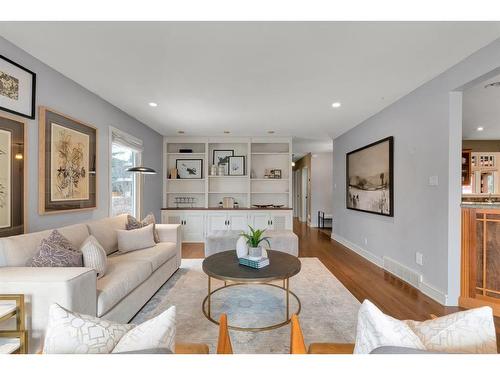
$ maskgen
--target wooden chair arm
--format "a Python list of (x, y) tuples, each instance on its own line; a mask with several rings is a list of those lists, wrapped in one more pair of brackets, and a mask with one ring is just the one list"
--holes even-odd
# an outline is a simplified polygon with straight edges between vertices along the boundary
[(354, 344), (350, 343), (311, 343), (309, 347), (308, 354), (353, 354), (354, 348)]
[(175, 354), (209, 354), (209, 349), (208, 345), (204, 344), (192, 343), (176, 343), (175, 346)]
[(291, 320), (291, 335), (290, 350), (290, 354), (307, 354), (307, 351), (302, 332), (300, 326), (298, 318), (296, 314), (293, 314)]
[(233, 353), (227, 322), (227, 314), (221, 314), (219, 322), (219, 335), (217, 349), (217, 354), (233, 354)]

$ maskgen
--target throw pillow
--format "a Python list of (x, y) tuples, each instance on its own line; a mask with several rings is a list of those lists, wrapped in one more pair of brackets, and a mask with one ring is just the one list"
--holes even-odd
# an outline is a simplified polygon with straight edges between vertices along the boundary
[(155, 244), (153, 233), (153, 224), (141, 228), (132, 230), (116, 230), (117, 234), (118, 242), (118, 249), (120, 253), (126, 253), (132, 251), (146, 248), (155, 246), (156, 242)]
[(357, 331), (354, 352), (356, 354), (367, 354), (378, 347), (385, 346), (394, 346), (425, 350), (425, 347), (419, 338), (408, 326), (405, 322), (393, 318), (381, 312), (374, 304), (367, 300), (362, 303), (358, 314)]
[(175, 343), (175, 307), (170, 308), (156, 317), (138, 325), (116, 323), (92, 316), (76, 313), (65, 309), (57, 304), (52, 304), (49, 309), (49, 318), (43, 350), (43, 354), (103, 354), (162, 348), (174, 351)]
[(155, 242), (158, 243), (160, 242), (158, 232), (157, 234), (156, 228), (156, 224), (155, 217), (153, 213), (149, 213), (142, 221), (137, 220), (136, 218), (130, 215), (127, 216), (127, 220), (126, 229), (129, 230), (138, 229), (148, 225), (153, 224), (153, 230)]
[(37, 251), (31, 260), (27, 263), (28, 266), (37, 267), (81, 267), (83, 264), (82, 253), (75, 249), (69, 240), (64, 237), (59, 231), (53, 230), (47, 239), (42, 239)]
[(497, 349), (495, 329), (493, 314), (491, 307), (482, 307), (478, 308), (459, 312), (423, 322), (413, 321), (406, 321), (407, 325), (414, 331), (426, 348), (428, 350), (439, 352), (454, 353), (485, 354), (497, 354)]
[(86, 267), (95, 269), (97, 274), (98, 279), (104, 276), (107, 268), (107, 255), (103, 247), (102, 247), (94, 236), (90, 235), (84, 242), (81, 247), (80, 250), (83, 256), (83, 266)]
[(170, 350), (171, 352), (175, 352), (175, 339), (176, 327), (175, 323), (176, 311), (175, 306), (173, 306), (156, 317), (145, 322), (133, 328), (124, 335), (115, 347), (112, 352), (116, 353), (160, 348)]
[(124, 335), (134, 327), (133, 325), (116, 323), (95, 317), (69, 311), (56, 304), (52, 304), (49, 309), (49, 317), (43, 351), (44, 354), (103, 354), (110, 353)]

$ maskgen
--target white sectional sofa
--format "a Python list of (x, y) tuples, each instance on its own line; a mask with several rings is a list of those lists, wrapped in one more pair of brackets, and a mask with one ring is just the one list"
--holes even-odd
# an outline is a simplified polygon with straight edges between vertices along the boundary
[(3, 238), (0, 238), (0, 294), (12, 294), (21, 293), (25, 295), (30, 354), (39, 351), (42, 345), (49, 305), (55, 302), (70, 310), (124, 323), (128, 322), (179, 267), (181, 262), (181, 227), (176, 224), (156, 224), (160, 242), (153, 247), (118, 255), (114, 254), (118, 248), (116, 229), (125, 229), (127, 214), (56, 229), (78, 248), (91, 233), (104, 248), (108, 256), (108, 268), (105, 275), (101, 279), (96, 279), (96, 272), (92, 269), (82, 267), (38, 268), (25, 266), (34, 254), (41, 240), (49, 236), (51, 230)]

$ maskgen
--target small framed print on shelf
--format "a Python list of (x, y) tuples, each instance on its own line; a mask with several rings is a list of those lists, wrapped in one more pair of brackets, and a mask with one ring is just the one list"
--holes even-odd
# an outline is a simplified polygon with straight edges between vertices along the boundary
[(229, 175), (234, 176), (244, 176), (245, 174), (245, 156), (230, 156), (229, 159)]
[(177, 159), (176, 162), (177, 173), (179, 179), (203, 179), (203, 159)]
[(229, 175), (229, 158), (230, 156), (234, 156), (234, 150), (213, 150), (213, 164), (218, 166), (218, 167), (222, 166), (224, 167), (225, 175)]
[(35, 103), (36, 81), (36, 74), (20, 65), (1, 55), (0, 56), (0, 110), (6, 111), (18, 115), (31, 119), (35, 119)]

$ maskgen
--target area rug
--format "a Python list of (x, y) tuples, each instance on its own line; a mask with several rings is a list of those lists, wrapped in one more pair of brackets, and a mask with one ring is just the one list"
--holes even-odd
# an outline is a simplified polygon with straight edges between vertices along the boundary
[[(317, 258), (301, 258), (302, 268), (299, 274), (290, 279), (290, 288), (301, 300), (302, 308), (299, 317), (306, 342), (354, 342), (356, 326), (357, 314), (360, 304), (357, 300), (331, 273)], [(181, 342), (205, 343), (209, 345), (211, 354), (216, 352), (218, 326), (208, 320), (202, 313), (201, 304), (207, 293), (207, 277), (201, 269), (203, 259), (183, 259), (180, 269), (167, 281), (133, 319), (132, 323), (138, 324), (147, 320), (175, 305), (177, 312), (177, 326), (176, 341)], [(246, 326), (261, 326), (275, 324), (285, 319), (285, 292), (281, 289), (259, 285), (242, 285), (223, 289), (212, 296), (212, 317), (216, 318), (223, 312), (227, 314), (229, 325)], [(240, 354), (289, 353), (290, 324), (277, 329), (254, 333), (231, 330), (230, 334), (234, 352)], [(291, 312), (298, 308), (295, 299), (291, 298)], [(212, 288), (223, 286), (222, 282), (214, 280)]]

